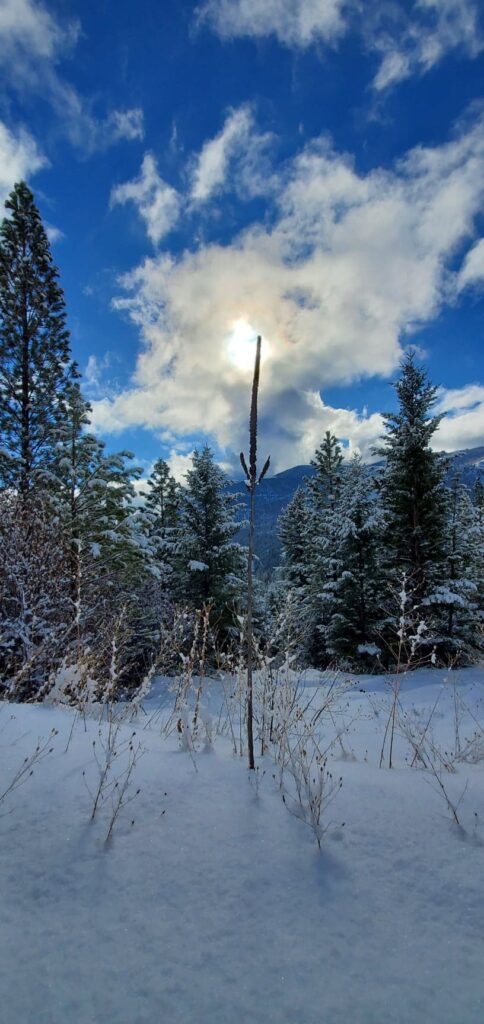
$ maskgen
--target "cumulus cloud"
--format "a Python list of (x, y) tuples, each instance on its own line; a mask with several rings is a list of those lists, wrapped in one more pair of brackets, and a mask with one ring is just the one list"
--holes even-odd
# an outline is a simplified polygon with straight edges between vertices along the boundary
[(168, 464), (171, 472), (177, 482), (182, 484), (186, 484), (186, 480), (185, 478), (188, 471), (192, 469), (192, 461), (193, 451), (186, 453), (181, 452), (176, 449), (172, 449), (167, 459)]
[(0, 200), (2, 201), (10, 191), (15, 182), (28, 177), (46, 165), (46, 160), (40, 152), (35, 141), (29, 133), (23, 129), (19, 129), (15, 132), (11, 131), (4, 123), (0, 121)]
[(445, 414), (434, 440), (434, 447), (438, 450), (451, 451), (484, 445), (484, 386), (477, 384), (472, 384), (463, 388), (457, 389), (441, 389), (436, 409), (437, 412)]
[(415, 0), (413, 4), (392, 3), (381, 0), (370, 0), (362, 6), (357, 0), (232, 0), (206, 0), (199, 9), (199, 21), (211, 26), (222, 38), (275, 36), (283, 45), (300, 49), (319, 43), (333, 45), (348, 31), (358, 31), (367, 49), (380, 55), (381, 63), (373, 83), (377, 91), (385, 90), (413, 74), (421, 75), (426, 73), (452, 51), (457, 51), (473, 59), (484, 47), (484, 37), (478, 0)]
[(144, 156), (139, 177), (117, 186), (111, 192), (111, 206), (133, 202), (145, 223), (148, 236), (155, 246), (172, 229), (177, 222), (180, 210), (180, 198), (176, 190), (165, 182), (159, 175), (154, 157), (149, 153)]
[(106, 432), (137, 425), (186, 437), (201, 432), (212, 436), (227, 452), (240, 450), (245, 438), (254, 336), (260, 332), (264, 339), (261, 400), (261, 444), (272, 453), (275, 469), (307, 460), (324, 430), (330, 428), (366, 455), (381, 430), (380, 417), (326, 406), (318, 393), (327, 387), (394, 372), (401, 352), (419, 326), (432, 320), (447, 300), (455, 299), (455, 284), (450, 264), (454, 251), (472, 237), (474, 219), (482, 207), (484, 171), (484, 117), (478, 117), (444, 146), (414, 149), (391, 169), (376, 169), (365, 175), (356, 172), (350, 158), (333, 150), (326, 139), (310, 143), (273, 178), (276, 208), (262, 222), (254, 223), (226, 245), (210, 244), (174, 257), (165, 252), (145, 260), (121, 281), (123, 291), (114, 305), (140, 329), (142, 345), (131, 386), (113, 399), (95, 403), (95, 424)]
[(0, 0), (0, 70), (4, 73), (6, 86), (24, 92), (40, 92), (49, 102), (70, 140), (88, 155), (95, 150), (104, 148), (122, 139), (131, 140), (143, 137), (143, 114), (139, 108), (112, 111), (104, 117), (95, 116), (92, 100), (82, 96), (58, 71), (57, 64), (72, 52), (79, 38), (81, 29), (78, 19), (59, 20), (44, 5), (33, 0)]
[(191, 197), (195, 202), (205, 202), (215, 193), (227, 186), (229, 172), (236, 163), (237, 185), (241, 185), (245, 193), (253, 194), (266, 189), (267, 181), (264, 177), (265, 150), (272, 138), (270, 134), (262, 134), (256, 131), (252, 112), (249, 106), (245, 105), (229, 112), (221, 131), (216, 137), (206, 142), (193, 164), (192, 174)]

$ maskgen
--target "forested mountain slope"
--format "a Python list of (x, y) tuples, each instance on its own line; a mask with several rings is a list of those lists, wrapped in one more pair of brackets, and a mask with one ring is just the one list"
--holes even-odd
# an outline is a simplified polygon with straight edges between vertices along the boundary
[[(311, 465), (300, 465), (266, 478), (257, 493), (257, 517), (256, 550), (261, 566), (265, 569), (271, 569), (280, 562), (280, 545), (278, 534), (277, 521), (282, 511), (291, 500), (297, 488), (304, 485), (305, 478), (313, 476), (315, 471)], [(484, 446), (455, 452), (450, 455), (449, 479), (455, 472), (460, 472), (464, 483), (471, 489), (479, 476), (484, 477)], [(231, 485), (231, 491), (239, 496), (243, 506), (240, 511), (240, 519), (244, 518), (249, 504), (247, 491), (244, 483), (237, 481)], [(368, 473), (374, 473), (382, 463), (378, 462), (368, 465)], [(242, 526), (238, 539), (245, 544), (247, 531)]]

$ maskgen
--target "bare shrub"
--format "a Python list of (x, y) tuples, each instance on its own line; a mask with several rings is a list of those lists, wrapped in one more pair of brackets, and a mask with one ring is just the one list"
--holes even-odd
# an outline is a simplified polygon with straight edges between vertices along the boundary
[(54, 739), (58, 734), (58, 730), (53, 728), (50, 733), (48, 738), (44, 740), (39, 739), (36, 746), (29, 756), (28, 754), (15, 771), (9, 783), (0, 793), (0, 804), (4, 800), (26, 782), (34, 773), (35, 768), (47, 757), (53, 752), (54, 748), (52, 744)]

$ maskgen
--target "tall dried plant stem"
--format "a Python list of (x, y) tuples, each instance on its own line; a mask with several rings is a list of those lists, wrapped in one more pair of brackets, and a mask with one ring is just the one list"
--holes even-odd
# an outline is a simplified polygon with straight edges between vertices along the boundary
[(253, 563), (254, 541), (255, 495), (255, 486), (250, 487), (250, 511), (249, 528), (247, 593), (248, 599), (246, 632), (247, 636), (247, 727), (248, 749), (249, 769), (255, 769), (253, 731)]
[(257, 484), (261, 482), (269, 467), (269, 459), (267, 459), (259, 478), (257, 480), (257, 410), (262, 338), (258, 335), (257, 342), (252, 389), (249, 431), (250, 441), (249, 468), (242, 452), (240, 457), (242, 466), (246, 474), (250, 500), (248, 551), (247, 604), (246, 639), (247, 643), (247, 732), (249, 769), (255, 770), (253, 730), (253, 589), (254, 532), (255, 528), (255, 495)]

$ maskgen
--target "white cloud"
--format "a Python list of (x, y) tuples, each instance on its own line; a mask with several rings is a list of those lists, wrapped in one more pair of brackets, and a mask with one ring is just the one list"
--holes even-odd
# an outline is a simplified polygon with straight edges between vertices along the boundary
[(177, 482), (182, 484), (186, 484), (185, 478), (187, 473), (192, 467), (192, 461), (193, 451), (185, 454), (176, 449), (172, 449), (167, 460), (171, 472)]
[[(381, 91), (414, 74), (419, 75), (425, 74), (435, 66), (450, 52), (455, 51), (473, 59), (484, 49), (484, 34), (480, 23), (479, 8), (476, 0), (417, 0), (406, 16), (401, 8), (396, 8), (397, 17), (387, 25), (385, 30), (372, 27), (366, 35), (370, 47), (382, 53), (382, 62), (373, 83), (377, 91)], [(377, 9), (382, 17), (378, 20), (383, 21), (387, 12), (393, 9), (384, 5)]]
[(133, 202), (145, 223), (149, 239), (156, 245), (176, 224), (182, 212), (191, 213), (202, 203), (207, 204), (213, 197), (224, 189), (233, 188), (242, 199), (265, 192), (271, 180), (266, 155), (268, 145), (273, 137), (268, 133), (261, 133), (256, 130), (253, 114), (249, 106), (245, 105), (230, 111), (219, 134), (205, 143), (199, 153), (191, 159), (188, 166), (189, 194), (184, 196), (163, 180), (158, 171), (156, 161), (151, 153), (145, 154), (138, 177), (114, 187), (111, 194), (111, 206)]
[(143, 111), (139, 108), (132, 108), (125, 111), (113, 110), (106, 120), (106, 127), (113, 142), (123, 139), (130, 140), (142, 140), (144, 136), (144, 122)]
[(22, 72), (24, 63), (34, 58), (51, 59), (57, 56), (58, 52), (72, 46), (77, 40), (80, 29), (78, 21), (72, 21), (62, 26), (41, 3), (36, 3), (31, 0), (0, 0), (0, 37), (2, 44), (0, 51), (0, 59), (1, 63), (17, 64), (16, 73)]
[(345, 0), (262, 0), (206, 0), (199, 10), (200, 19), (211, 24), (215, 31), (223, 37), (252, 36), (256, 37), (274, 35), (287, 46), (305, 47), (320, 39), (331, 43), (345, 31), (344, 10), (351, 5)]
[(333, 45), (341, 36), (350, 31), (359, 32), (367, 49), (381, 55), (381, 64), (374, 80), (375, 89), (381, 91), (414, 74), (423, 75), (453, 50), (474, 59), (484, 48), (484, 38), (478, 0), (415, 0), (410, 4), (388, 2), (384, 0), (369, 0), (363, 5), (357, 0), (241, 0), (206, 0), (199, 9), (199, 21), (210, 25), (222, 38), (275, 36), (283, 45), (300, 49), (319, 43)]
[(445, 414), (438, 431), (434, 438), (434, 449), (446, 451), (453, 451), (484, 445), (484, 386), (477, 384), (472, 384), (460, 389), (441, 389), (436, 411)]
[(82, 149), (87, 155), (98, 149), (103, 149), (122, 139), (130, 140), (143, 138), (143, 115), (139, 107), (123, 111), (115, 110), (100, 118), (94, 113), (92, 101), (83, 97), (57, 70), (57, 64), (72, 52), (80, 35), (79, 20), (58, 20), (43, 4), (28, 0), (0, 0), (0, 69), (4, 71), (6, 87), (22, 91), (40, 93), (50, 104), (72, 143)]
[(480, 239), (467, 254), (461, 270), (458, 277), (458, 289), (462, 290), (466, 287), (472, 285), (484, 285), (484, 239)]
[(140, 328), (142, 344), (132, 385), (114, 399), (94, 404), (96, 425), (106, 431), (137, 425), (186, 437), (202, 432), (230, 452), (245, 444), (250, 382), (250, 351), (234, 352), (234, 324), (237, 344), (250, 347), (254, 334), (263, 334), (265, 356), (261, 386), (261, 449), (272, 452), (275, 469), (307, 460), (323, 430), (329, 427), (366, 453), (381, 429), (380, 419), (326, 406), (317, 393), (329, 386), (394, 372), (402, 349), (420, 325), (433, 320), (445, 302), (455, 298), (455, 281), (449, 266), (454, 251), (472, 237), (474, 218), (482, 208), (484, 171), (484, 117), (478, 117), (445, 146), (415, 149), (393, 168), (358, 175), (349, 158), (333, 151), (326, 140), (311, 143), (274, 178), (276, 214), (248, 228), (226, 245), (208, 244), (174, 258), (165, 252), (145, 261), (122, 279), (124, 294), (114, 304)]
[(46, 161), (40, 152), (35, 141), (27, 131), (19, 129), (14, 133), (0, 120), (0, 200), (3, 200), (10, 191), (15, 182), (29, 177), (45, 165)]
[(267, 184), (263, 174), (265, 151), (272, 137), (268, 134), (259, 134), (255, 129), (253, 115), (249, 107), (245, 105), (228, 114), (221, 132), (214, 138), (206, 142), (194, 163), (192, 175), (191, 197), (194, 201), (203, 202), (209, 199), (215, 192), (220, 191), (226, 186), (229, 171), (234, 163), (238, 182), (242, 185), (243, 194), (254, 194), (265, 189)]
[(437, 413), (455, 413), (464, 410), (469, 410), (484, 404), (484, 386), (477, 384), (471, 384), (459, 389), (440, 389), (436, 409)]
[(133, 202), (146, 225), (147, 232), (150, 239), (155, 245), (172, 229), (178, 220), (180, 209), (180, 198), (176, 190), (166, 183), (159, 175), (154, 157), (148, 153), (144, 157), (139, 176), (131, 181), (116, 186), (111, 192), (111, 206)]
[(54, 244), (63, 240), (65, 236), (62, 230), (56, 226), (45, 223), (45, 229), (50, 243)]

